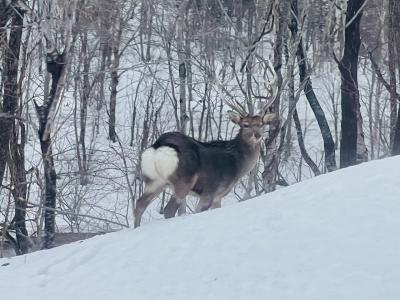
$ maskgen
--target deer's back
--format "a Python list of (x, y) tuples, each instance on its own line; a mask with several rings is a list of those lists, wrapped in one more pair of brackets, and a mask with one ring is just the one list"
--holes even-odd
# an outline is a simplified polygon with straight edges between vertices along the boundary
[(178, 160), (178, 167), (175, 172), (174, 176), (178, 179), (184, 179), (196, 175), (198, 178), (194, 190), (197, 194), (202, 194), (205, 192), (211, 192), (219, 187), (225, 182), (230, 184), (239, 174), (240, 166), (239, 153), (240, 149), (237, 148), (234, 141), (219, 141), (207, 143), (200, 142), (181, 133), (177, 132), (169, 132), (161, 135), (153, 145), (153, 148), (157, 149), (161, 147), (169, 147), (173, 149), (177, 152)]

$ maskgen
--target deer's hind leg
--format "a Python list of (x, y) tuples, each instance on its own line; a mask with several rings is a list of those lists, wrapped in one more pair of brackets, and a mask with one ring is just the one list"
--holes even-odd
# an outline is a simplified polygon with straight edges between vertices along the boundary
[(161, 181), (152, 180), (148, 180), (146, 183), (144, 192), (142, 196), (137, 200), (136, 205), (134, 211), (134, 226), (135, 228), (139, 226), (140, 226), (142, 216), (144, 212), (148, 206), (157, 195), (161, 193), (161, 192), (164, 188), (166, 184), (165, 182)]
[(164, 216), (166, 219), (171, 218), (175, 216), (180, 204), (176, 198), (175, 196), (172, 196), (165, 207), (164, 208)]
[(221, 205), (222, 197), (216, 197), (212, 202), (211, 208), (213, 209), (220, 208), (221, 208)]
[(213, 200), (213, 196), (211, 195), (202, 195), (200, 198), (195, 211), (197, 213), (202, 212), (207, 210), (212, 206)]
[(164, 209), (164, 217), (167, 218), (171, 218), (175, 216), (180, 206), (184, 200), (185, 198), (190, 192), (194, 186), (196, 182), (197, 178), (197, 176), (193, 176), (186, 180), (178, 180), (180, 179), (173, 180), (174, 196), (172, 196), (167, 204)]

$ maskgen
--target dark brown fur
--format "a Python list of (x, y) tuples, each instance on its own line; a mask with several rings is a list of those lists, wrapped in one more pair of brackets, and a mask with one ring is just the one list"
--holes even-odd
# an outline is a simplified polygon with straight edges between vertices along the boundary
[(200, 142), (179, 132), (171, 132), (161, 135), (153, 145), (154, 150), (160, 147), (169, 147), (174, 149), (177, 153), (179, 161), (176, 171), (168, 178), (168, 182), (161, 184), (147, 178), (145, 191), (142, 197), (138, 199), (135, 210), (135, 227), (139, 226), (142, 214), (150, 203), (168, 184), (172, 186), (175, 194), (166, 206), (164, 213), (166, 218), (174, 217), (182, 200), (191, 192), (199, 196), (200, 200), (195, 212), (200, 212), (213, 207), (221, 207), (221, 198), (228, 194), (238, 180), (253, 169), (259, 157), (263, 126), (272, 119), (258, 116), (241, 117), (235, 114), (231, 114), (231, 120), (240, 126), (240, 130), (237, 136), (232, 140), (224, 141)]

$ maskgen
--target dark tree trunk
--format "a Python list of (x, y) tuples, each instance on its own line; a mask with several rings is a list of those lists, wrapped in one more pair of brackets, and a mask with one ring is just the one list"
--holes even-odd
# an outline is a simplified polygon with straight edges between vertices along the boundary
[[(52, 153), (51, 144), (51, 138), (40, 142), (44, 168), (45, 180), (45, 201), (44, 220), (45, 224), (44, 229), (44, 234), (45, 232), (42, 248), (47, 249), (52, 248), (54, 245), (55, 221), (55, 214), (54, 210), (56, 206), (56, 175)], [(42, 121), (40, 125), (42, 128)], [(38, 136), (41, 136), (40, 132)]]
[(400, 106), (399, 108), (398, 115), (396, 124), (394, 136), (393, 141), (392, 155), (400, 155), (400, 116)]
[(294, 76), (293, 69), (290, 75), (289, 86), (289, 112), (293, 111), (293, 120), (295, 125), (298, 142), (301, 154), (305, 161), (313, 172), (316, 177), (321, 174), (320, 170), (316, 164), (309, 155), (306, 148), (304, 141), (302, 129), (300, 121), (298, 114), (296, 107), (295, 109), (296, 103), (294, 85)]
[(357, 164), (357, 116), (359, 108), (359, 97), (357, 73), (358, 61), (358, 55), (361, 43), (360, 36), (360, 24), (362, 13), (360, 9), (366, 0), (349, 0), (347, 8), (344, 54), (339, 64), (339, 70), (341, 74), (341, 107), (342, 111), (341, 128), (340, 163), (341, 168)]
[(321, 173), (318, 167), (309, 155), (306, 149), (303, 137), (303, 135), (300, 120), (297, 111), (297, 109), (294, 109), (293, 115), (293, 119), (295, 124), (298, 141), (302, 157), (303, 157), (305, 161), (311, 169), (313, 172), (315, 176), (317, 176), (321, 174)]
[(91, 90), (89, 81), (90, 63), (89, 53), (87, 48), (88, 42), (87, 32), (82, 33), (82, 49), (84, 61), (83, 64), (83, 88), (81, 96), (80, 111), (80, 126), (79, 143), (81, 147), (82, 162), (81, 166), (80, 175), (80, 181), (81, 185), (87, 184), (87, 180), (88, 162), (86, 146), (86, 132), (87, 114), (89, 98), (90, 90)]
[[(10, 38), (4, 52), (4, 86), (3, 113), (9, 114), (9, 118), (0, 118), (0, 183), (1, 185), (3, 178), (7, 160), (11, 176), (11, 181), (14, 188), (12, 191), (15, 203), (15, 213), (12, 226), (16, 233), (16, 241), (15, 245), (17, 254), (24, 254), (28, 252), (29, 246), (27, 237), (28, 235), (25, 222), (26, 212), (26, 194), (27, 192), (24, 151), (25, 133), (25, 125), (21, 122), (16, 123), (13, 117), (17, 115), (20, 92), (18, 81), (18, 75), (20, 59), (19, 60), (22, 38), (22, 31), (24, 15), (24, 11), (20, 10), (16, 7), (16, 11), (10, 10), (12, 21), (11, 20)], [(6, 35), (1, 35), (0, 40), (4, 41)], [(21, 134), (18, 138), (18, 128), (21, 128)], [(7, 22), (7, 17), (1, 21)], [(0, 22), (5, 25), (6, 23)]]
[(105, 76), (107, 64), (107, 60), (109, 56), (109, 48), (110, 48), (108, 44), (105, 43), (100, 45), (101, 51), (100, 67), (98, 79), (99, 85), (99, 96), (97, 100), (96, 101), (96, 113), (95, 126), (96, 132), (98, 135), (100, 131), (100, 127), (99, 129), (101, 111), (105, 102), (106, 102), (105, 97), (105, 86), (106, 76)]
[(119, 82), (119, 78), (118, 69), (120, 61), (120, 55), (119, 50), (121, 39), (122, 31), (121, 24), (118, 30), (116, 40), (113, 44), (112, 47), (113, 58), (111, 76), (110, 91), (111, 89), (110, 100), (110, 104), (109, 127), (109, 138), (112, 142), (116, 142), (117, 138), (116, 129), (116, 115), (117, 95), (118, 91), (117, 89)]
[(397, 22), (400, 22), (400, 20), (396, 20), (395, 8), (397, 0), (389, 0), (388, 23), (388, 57), (389, 61), (388, 65), (389, 77), (390, 91), (389, 89), (390, 97), (390, 146), (393, 148), (394, 139), (396, 123), (397, 115), (397, 103), (396, 78), (396, 66), (397, 68), (396, 59), (396, 28), (398, 31), (398, 26)]
[[(12, 191), (15, 202), (14, 228), (16, 233), (16, 245), (18, 249), (17, 254), (24, 254), (28, 252), (30, 245), (28, 234), (25, 223), (27, 203), (26, 201), (27, 191), (27, 184), (25, 166), (25, 159), (24, 152), (26, 135), (25, 134), (25, 125), (23, 122), (19, 122), (20, 134), (18, 134), (18, 127), (14, 128), (12, 139), (10, 143), (10, 156), (9, 165), (11, 178), (14, 188)], [(17, 143), (19, 139), (21, 143)]]
[[(388, 4), (392, 6), (388, 13), (391, 13), (392, 23), (393, 29), (392, 27), (393, 33), (396, 52), (395, 62), (393, 62), (397, 67), (400, 73), (400, 1), (396, 0), (390, 0)], [(400, 106), (398, 106), (397, 118), (393, 136), (392, 155), (400, 155)]]
[[(400, 155), (400, 118), (397, 118), (396, 127), (394, 137), (394, 141), (392, 151), (392, 155)], [(400, 109), (399, 107), (398, 115), (400, 115)]]
[(119, 81), (119, 77), (117, 71), (112, 71), (111, 74), (111, 86), (110, 103), (110, 107), (109, 128), (109, 137), (112, 142), (116, 142), (116, 106), (117, 92), (117, 88)]
[(45, 134), (48, 119), (53, 101), (55, 100), (57, 88), (61, 75), (64, 70), (66, 61), (65, 59), (65, 55), (60, 55), (55, 51), (52, 53), (47, 54), (47, 71), (51, 74), (52, 78), (51, 88), (49, 96), (44, 102), (42, 106), (35, 104), (39, 121), (39, 129), (38, 133), (40, 141), (43, 163), (45, 179), (45, 199), (44, 220), (45, 224), (44, 233), (44, 238), (42, 248), (47, 249), (53, 247), (54, 243), (55, 223), (56, 191), (56, 174), (52, 152), (51, 143), (52, 145), (50, 134)]
[(2, 184), (7, 160), (9, 153), (9, 145), (14, 123), (14, 118), (18, 105), (18, 81), (19, 59), (21, 44), (23, 20), (24, 12), (16, 7), (12, 14), (12, 18), (10, 32), (10, 37), (7, 45), (4, 49), (3, 72), (2, 71), (4, 86), (3, 100), (2, 107), (2, 113), (9, 115), (6, 117), (0, 117), (0, 185)]
[(106, 1), (99, 1), (100, 9), (99, 21), (100, 25), (100, 36), (99, 40), (100, 44), (99, 46), (101, 54), (100, 67), (98, 75), (99, 89), (99, 95), (96, 101), (96, 114), (95, 124), (96, 134), (100, 134), (100, 120), (103, 106), (106, 102), (105, 88), (106, 78), (106, 70), (110, 65), (112, 49), (111, 48), (112, 35), (110, 33), (112, 19), (110, 16), (111, 11), (111, 7), (113, 7), (113, 1), (104, 0)]
[[(306, 97), (312, 109), (320, 129), (324, 144), (325, 160), (325, 165), (328, 172), (332, 171), (336, 169), (335, 148), (335, 144), (324, 112), (313, 89), (310, 77), (310, 72), (308, 66), (307, 61), (301, 37), (297, 47), (297, 51), (296, 53), (299, 69), (300, 82), (305, 82), (304, 91)], [(297, 0), (291, 0), (291, 6), (292, 10), (296, 16), (292, 16), (289, 28), (294, 36), (297, 36), (298, 30), (297, 18), (298, 14), (298, 5)]]

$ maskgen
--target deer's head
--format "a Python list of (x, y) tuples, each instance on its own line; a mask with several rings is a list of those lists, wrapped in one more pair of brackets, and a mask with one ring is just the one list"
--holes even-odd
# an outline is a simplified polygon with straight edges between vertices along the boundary
[(242, 116), (238, 113), (233, 111), (229, 111), (229, 116), (231, 121), (236, 124), (240, 126), (240, 134), (243, 139), (250, 142), (251, 144), (255, 144), (260, 142), (262, 138), (263, 132), (263, 127), (268, 124), (269, 124), (277, 118), (277, 114), (273, 113), (269, 113), (262, 115), (264, 116), (259, 115), (251, 116), (252, 115)]
[(236, 100), (232, 99), (223, 101), (232, 109), (229, 113), (229, 117), (232, 122), (240, 126), (240, 137), (252, 144), (256, 144), (260, 142), (262, 138), (263, 131), (263, 127), (268, 124), (270, 124), (278, 118), (277, 113), (268, 112), (270, 107), (274, 102), (277, 97), (278, 91), (277, 79), (276, 74), (273, 67), (271, 63), (268, 64), (268, 69), (272, 75), (272, 81), (268, 82), (268, 96), (266, 97), (267, 101), (258, 114), (252, 115), (246, 112), (246, 110), (243, 105)]

